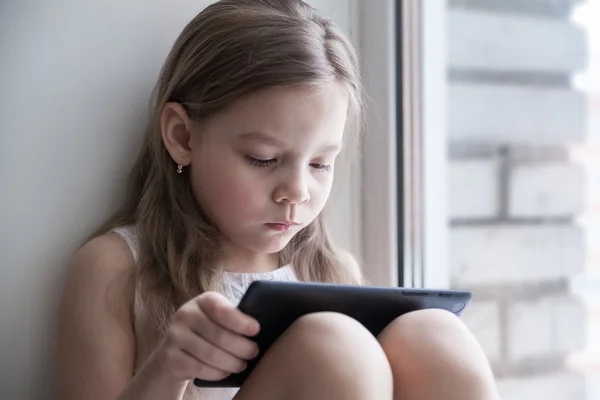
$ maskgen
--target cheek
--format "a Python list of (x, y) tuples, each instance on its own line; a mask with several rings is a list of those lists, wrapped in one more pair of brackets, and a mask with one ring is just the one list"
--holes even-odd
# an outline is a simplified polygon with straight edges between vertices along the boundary
[(319, 212), (323, 209), (328, 199), (331, 192), (333, 181), (333, 177), (330, 173), (328, 176), (318, 177), (317, 179), (317, 183), (313, 190), (311, 194), (311, 199), (312, 207), (314, 211)]
[(194, 170), (194, 191), (202, 208), (216, 221), (221, 222), (232, 219), (240, 221), (255, 214), (258, 201), (256, 184), (244, 176), (242, 167), (234, 164), (217, 168), (209, 167), (215, 163), (196, 163)]
[(241, 180), (237, 181), (233, 180), (229, 180), (219, 184), (217, 190), (215, 193), (216, 201), (222, 204), (222, 208), (227, 208), (226, 212), (236, 216), (243, 217), (247, 215), (252, 215), (253, 206), (255, 206), (256, 189), (253, 191), (247, 181)]

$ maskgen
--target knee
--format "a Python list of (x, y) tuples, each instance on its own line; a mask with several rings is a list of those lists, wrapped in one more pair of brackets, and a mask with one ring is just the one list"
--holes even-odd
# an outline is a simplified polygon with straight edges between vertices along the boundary
[(364, 326), (354, 319), (343, 314), (332, 312), (319, 312), (305, 315), (294, 322), (288, 330), (288, 333), (294, 337), (296, 341), (302, 343), (306, 348), (321, 347), (325, 346), (331, 349), (339, 347), (347, 348), (347, 353), (353, 353), (359, 355), (365, 352), (371, 352), (384, 354), (377, 340)]
[(398, 318), (385, 328), (378, 338), (390, 362), (395, 375), (400, 374), (407, 380), (422, 378), (425, 372), (436, 374), (452, 369), (452, 373), (471, 377), (485, 375), (487, 380), (491, 374), (489, 364), (480, 346), (472, 334), (457, 316), (447, 311), (431, 309), (418, 311), (406, 314)]
[(375, 337), (357, 321), (342, 314), (324, 312), (306, 315), (296, 320), (276, 342), (270, 350), (270, 357), (265, 354), (265, 360), (275, 360), (277, 372), (283, 376), (294, 377), (286, 381), (285, 394), (278, 398), (306, 398), (375, 399), (392, 399), (393, 383), (392, 371), (386, 356)]
[(342, 314), (331, 312), (319, 312), (304, 316), (295, 321), (286, 333), (291, 339), (295, 346), (307, 357), (316, 357), (333, 361), (337, 369), (342, 365), (350, 369), (356, 369), (363, 374), (365, 370), (370, 370), (379, 374), (384, 378), (389, 375), (391, 383), (391, 369), (386, 355), (378, 341), (364, 326), (354, 319)]
[(425, 342), (435, 342), (451, 336), (458, 336), (462, 337), (470, 335), (469, 331), (459, 318), (455, 315), (445, 310), (433, 309), (428, 309), (408, 313), (395, 319), (383, 330), (379, 336), (380, 341), (387, 344), (397, 343), (417, 344), (421, 344)]
[(317, 312), (313, 313), (307, 314), (297, 319), (290, 328), (291, 330), (310, 331), (317, 331), (324, 334), (336, 334), (344, 336), (363, 335), (371, 334), (356, 320), (346, 315), (335, 312)]

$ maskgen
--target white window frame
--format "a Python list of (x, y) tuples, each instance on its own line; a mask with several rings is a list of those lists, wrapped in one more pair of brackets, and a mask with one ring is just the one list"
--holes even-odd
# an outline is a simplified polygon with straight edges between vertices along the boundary
[[(371, 284), (385, 286), (396, 286), (398, 282), (399, 233), (402, 239), (403, 287), (449, 287), (448, 258), (447, 254), (448, 226), (446, 207), (446, 149), (447, 145), (446, 122), (446, 1), (392, 0), (365, 1), (353, 0), (351, 10), (362, 61), (363, 77), (370, 100), (367, 105), (367, 130), (362, 166), (362, 256), (365, 272)], [(403, 8), (403, 104), (412, 104), (402, 111), (403, 135), (398, 136), (396, 38), (396, 5)], [(404, 151), (403, 168), (405, 181), (411, 181), (405, 187), (403, 199), (398, 199), (397, 190), (397, 142), (403, 140)], [(403, 214), (403, 227), (398, 227), (398, 212)]]
[(449, 241), (448, 208), (448, 196), (447, 192), (448, 170), (447, 87), (448, 83), (447, 76), (447, 14), (448, 6), (446, 0), (420, 1), (421, 7), (420, 15), (422, 38), (422, 117), (424, 189), (423, 197), (424, 203), (424, 259), (424, 287), (450, 288), (450, 280), (448, 247)]

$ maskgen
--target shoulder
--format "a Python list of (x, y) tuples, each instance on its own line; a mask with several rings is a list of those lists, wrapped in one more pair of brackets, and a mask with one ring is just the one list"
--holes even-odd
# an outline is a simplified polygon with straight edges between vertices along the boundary
[(131, 379), (134, 364), (135, 340), (132, 311), (134, 291), (132, 276), (134, 261), (127, 245), (116, 233), (94, 238), (83, 246), (76, 254), (69, 269), (62, 295), (59, 317), (57, 353), (58, 386), (63, 398), (116, 398)]
[(88, 261), (92, 260), (97, 261), (108, 261), (115, 262), (121, 265), (133, 263), (133, 259), (126, 243), (119, 234), (111, 232), (110, 233), (93, 238), (80, 248), (76, 254), (75, 260), (84, 260)]
[(133, 256), (126, 242), (117, 233), (111, 233), (94, 238), (88, 242), (77, 251), (69, 271), (69, 278), (74, 279), (82, 279), (99, 278), (103, 281), (111, 278), (115, 278), (130, 271), (134, 263)]
[[(78, 250), (69, 268), (63, 297), (67, 301), (79, 301), (83, 296), (87, 299), (105, 303), (101, 305), (109, 309), (116, 305), (120, 309), (129, 309), (132, 304), (134, 291), (129, 281), (134, 263), (133, 257), (128, 246), (119, 235), (113, 233), (93, 238)], [(114, 291), (110, 296), (106, 296), (110, 291)]]

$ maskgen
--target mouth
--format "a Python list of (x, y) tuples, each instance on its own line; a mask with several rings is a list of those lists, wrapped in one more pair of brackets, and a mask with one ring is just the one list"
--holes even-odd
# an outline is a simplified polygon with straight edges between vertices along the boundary
[(281, 222), (271, 223), (267, 223), (266, 225), (273, 230), (281, 232), (286, 232), (299, 225), (301, 224), (293, 221), (283, 221)]

